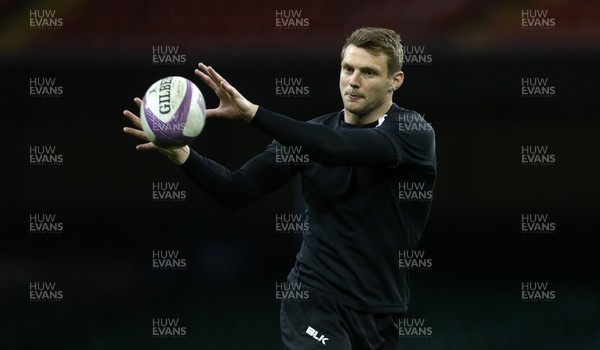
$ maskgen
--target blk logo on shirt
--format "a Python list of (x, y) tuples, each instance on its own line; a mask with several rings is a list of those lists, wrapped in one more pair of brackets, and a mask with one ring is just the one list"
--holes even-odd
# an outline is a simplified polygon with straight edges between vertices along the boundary
[(329, 340), (329, 339), (322, 334), (319, 337), (319, 332), (313, 328), (309, 326), (308, 327), (306, 331), (306, 334), (310, 335), (314, 339), (320, 342), (324, 345), (326, 345), (326, 341)]

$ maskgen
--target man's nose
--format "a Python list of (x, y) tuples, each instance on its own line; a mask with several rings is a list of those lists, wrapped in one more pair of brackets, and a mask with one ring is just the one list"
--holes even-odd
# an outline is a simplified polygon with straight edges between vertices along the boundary
[(349, 80), (349, 85), (354, 88), (358, 88), (360, 85), (360, 72), (356, 71), (355, 70)]

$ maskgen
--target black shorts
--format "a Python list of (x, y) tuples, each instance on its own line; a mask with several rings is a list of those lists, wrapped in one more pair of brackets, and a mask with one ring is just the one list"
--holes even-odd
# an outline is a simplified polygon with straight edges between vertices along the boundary
[(373, 313), (358, 311), (341, 304), (324, 295), (320, 295), (311, 289), (309, 300), (301, 301), (283, 301), (280, 310), (280, 324), (283, 343), (286, 350), (320, 349), (339, 350), (395, 350), (399, 340), (398, 329), (398, 323), (403, 314), (395, 314)]

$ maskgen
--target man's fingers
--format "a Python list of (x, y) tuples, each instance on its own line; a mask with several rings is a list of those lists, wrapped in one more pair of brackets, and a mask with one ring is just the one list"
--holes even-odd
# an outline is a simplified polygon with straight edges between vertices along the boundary
[(242, 117), (245, 119), (251, 120), (254, 113), (252, 109), (253, 107), (241, 94), (210, 66), (207, 66), (200, 62), (196, 71), (196, 75), (202, 79), (206, 83), (215, 91), (220, 100), (219, 108), (213, 109), (206, 110), (206, 114), (207, 118), (216, 117), (237, 118)]
[(209, 71), (209, 67), (202, 63), (199, 63), (198, 66), (199, 70), (207, 75), (209, 75), (210, 77)]
[[(141, 119), (137, 115), (132, 112), (128, 110), (124, 110), (123, 115), (129, 119), (136, 128), (124, 127), (123, 130), (126, 133), (136, 137), (144, 141), (149, 141), (147, 135), (141, 130), (142, 126)], [(136, 146), (136, 149), (142, 151), (156, 150), (160, 150), (160, 148), (154, 144), (150, 142), (145, 142), (147, 143), (140, 144)], [(138, 108), (141, 108), (142, 104), (142, 100), (135, 96), (134, 101)]]
[(149, 141), (148, 137), (147, 136), (142, 130), (126, 127), (124, 127), (123, 130), (126, 133), (136, 137), (144, 141)]
[(220, 83), (218, 84), (222, 84), (223, 80), (224, 81), (226, 80), (220, 75), (210, 66), (208, 66), (207, 69), (208, 74), (212, 77), (214, 81)]
[(136, 149), (141, 151), (158, 150), (159, 150), (159, 147), (154, 144), (150, 142), (147, 143), (136, 145)]
[(203, 72), (197, 69), (196, 68), (195, 73), (196, 75), (214, 91), (216, 92), (218, 88), (218, 85), (207, 75)]
[(203, 75), (205, 79), (204, 79), (213, 89), (217, 89), (219, 86), (220, 81), (213, 76), (210, 72), (209, 67), (203, 64), (204, 63), (199, 63), (198, 66), (198, 71)]
[(219, 117), (220, 115), (219, 111), (216, 109), (207, 109), (206, 112), (206, 118)]
[(221, 83), (221, 87), (228, 93), (229, 97), (233, 99), (233, 98), (238, 96), (239, 95), (240, 95), (238, 91), (234, 87), (230, 85), (227, 81), (223, 80)]
[(141, 121), (141, 119), (136, 115), (128, 110), (124, 110), (123, 115), (129, 119), (134, 126), (138, 128), (142, 128)]
[(203, 73), (210, 78), (215, 85), (217, 87), (222, 86), (222, 82), (227, 81), (211, 67), (213, 66), (207, 66), (202, 63), (201, 63), (197, 66), (200, 68), (200, 72)]
[(205, 64), (201, 63), (199, 63), (198, 66), (199, 69), (203, 71), (206, 71), (207, 67)]

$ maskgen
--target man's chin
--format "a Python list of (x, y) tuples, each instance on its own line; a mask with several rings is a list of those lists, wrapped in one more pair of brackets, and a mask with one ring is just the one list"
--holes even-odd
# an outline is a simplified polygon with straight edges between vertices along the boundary
[(347, 102), (344, 106), (345, 110), (350, 113), (354, 114), (356, 116), (360, 117), (366, 114), (364, 108), (361, 107), (354, 104), (348, 103)]

